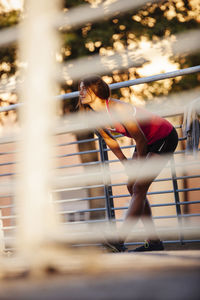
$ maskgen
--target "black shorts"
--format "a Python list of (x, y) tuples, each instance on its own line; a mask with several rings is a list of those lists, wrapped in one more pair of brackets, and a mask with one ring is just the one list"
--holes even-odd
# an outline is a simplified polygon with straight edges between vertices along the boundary
[(147, 147), (147, 152), (151, 152), (159, 154), (166, 153), (173, 153), (175, 150), (177, 146), (178, 142), (178, 135), (176, 129), (173, 127), (172, 131), (169, 134), (169, 135), (164, 138), (157, 141), (153, 143)]
[[(172, 131), (169, 134), (169, 135), (164, 138), (160, 139), (157, 141), (147, 146), (147, 153), (151, 152), (152, 153), (162, 154), (165, 153), (173, 153), (175, 150), (177, 146), (178, 142), (178, 135), (176, 129), (173, 127)], [(137, 152), (137, 148), (135, 146), (135, 152)]]

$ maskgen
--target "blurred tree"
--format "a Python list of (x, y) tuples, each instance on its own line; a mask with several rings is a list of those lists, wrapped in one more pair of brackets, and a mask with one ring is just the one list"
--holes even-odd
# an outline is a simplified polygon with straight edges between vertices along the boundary
[[(129, 48), (134, 44), (136, 50), (141, 41), (147, 41), (158, 42), (175, 34), (186, 32), (190, 29), (195, 29), (200, 28), (200, 4), (198, 0), (174, 0), (170, 1), (163, 1), (152, 4), (149, 3), (145, 6), (137, 10), (133, 10), (126, 13), (116, 15), (112, 18), (106, 19), (105, 18), (97, 22), (85, 24), (82, 28), (74, 29), (67, 32), (62, 32), (63, 44), (63, 61), (66, 62), (73, 59), (91, 55), (106, 53), (106, 51), (111, 50), (120, 51), (118, 47), (121, 49)], [(165, 83), (162, 90), (161, 84), (157, 90), (157, 83), (150, 84), (139, 90), (140, 97), (148, 100), (148, 97), (161, 94), (167, 91), (177, 91), (199, 85), (199, 78), (198, 74), (186, 76), (180, 80), (169, 79), (170, 84), (167, 90)], [(200, 58), (199, 53), (192, 55), (188, 55), (173, 56), (169, 57), (169, 62), (174, 63), (174, 67), (184, 68), (200, 64)], [(137, 68), (127, 68), (127, 70), (115, 70), (105, 75), (109, 75), (109, 83), (116, 81), (132, 79), (142, 76)], [(64, 2), (66, 10), (86, 3), (102, 3), (105, 1), (80, 0), (78, 1), (68, 0)], [(77, 82), (72, 81), (62, 85), (63, 91), (73, 90), (77, 89)], [(187, 80), (191, 83), (184, 85)], [(147, 92), (148, 86), (150, 87), (148, 94)], [(116, 92), (119, 97), (120, 92)], [(127, 89), (131, 92), (131, 88)], [(162, 71), (165, 71), (164, 66)]]
[[(6, 93), (6, 90), (3, 88), (10, 82), (11, 78), (15, 77), (18, 71), (17, 70), (17, 47), (16, 43), (14, 43), (8, 46), (0, 47), (0, 106), (3, 106), (12, 104), (17, 102), (17, 96), (15, 92), (12, 92)], [(0, 13), (0, 30), (10, 27), (17, 24), (19, 22), (20, 16), (20, 12), (18, 11), (12, 11), (8, 12), (4, 12)], [(5, 116), (9, 114), (9, 112), (5, 112), (0, 114), (0, 123), (2, 123), (4, 119)]]

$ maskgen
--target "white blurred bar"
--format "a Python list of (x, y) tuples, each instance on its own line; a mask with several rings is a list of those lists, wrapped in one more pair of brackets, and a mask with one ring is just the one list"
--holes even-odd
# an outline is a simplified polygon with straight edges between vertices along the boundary
[(4, 233), (3, 228), (3, 223), (1, 219), (2, 215), (1, 208), (0, 210), (0, 254), (4, 252), (5, 248), (5, 246)]
[(45, 0), (41, 1), (27, 0), (27, 15), (21, 28), (20, 43), (20, 60), (27, 63), (27, 67), (24, 73), (25, 82), (21, 89), (21, 97), (24, 103), (20, 113), (22, 124), (22, 148), (19, 155), (19, 160), (21, 163), (18, 170), (17, 201), (17, 207), (19, 211), (19, 226), (17, 240), (17, 244), (19, 252), (30, 256), (36, 254), (44, 240), (44, 238), (55, 225), (55, 213), (52, 208), (51, 200), (49, 195), (50, 187), (50, 178), (52, 170), (52, 129), (55, 116), (55, 103), (54, 98), (56, 94), (55, 82), (53, 75), (56, 70), (55, 59), (55, 55), (58, 45), (58, 41), (52, 26), (52, 20), (56, 14), (59, 1), (53, 1)]

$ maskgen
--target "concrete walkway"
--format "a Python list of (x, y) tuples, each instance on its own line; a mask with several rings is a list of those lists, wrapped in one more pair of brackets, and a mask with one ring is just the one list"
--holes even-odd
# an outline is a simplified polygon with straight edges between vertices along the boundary
[(86, 266), (81, 271), (71, 272), (63, 269), (62, 274), (54, 273), (39, 274), (36, 276), (29, 276), (19, 279), (0, 280), (0, 299), (9, 300), (33, 300), (38, 299), (59, 300), (61, 299), (78, 300), (82, 299), (87, 300), (101, 300), (105, 299), (114, 300), (124, 300), (128, 299), (133, 300), (135, 299), (140, 300), (146, 299), (150, 300), (173, 299), (179, 300), (200, 299), (200, 250), (185, 250), (183, 251), (168, 251), (134, 254), (136, 253), (102, 254), (98, 257), (103, 261), (93, 261), (95, 266), (92, 268), (88, 257), (88, 268)]

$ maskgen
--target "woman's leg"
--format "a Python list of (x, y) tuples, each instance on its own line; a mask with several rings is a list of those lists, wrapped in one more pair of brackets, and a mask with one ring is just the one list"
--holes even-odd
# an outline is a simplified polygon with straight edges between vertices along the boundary
[[(149, 240), (158, 240), (158, 238), (155, 229), (152, 217), (151, 209), (149, 203), (147, 199), (147, 192), (150, 186), (153, 181), (159, 174), (162, 169), (166, 163), (168, 159), (166, 161), (165, 158), (161, 164), (160, 163), (156, 174), (151, 178), (145, 179), (145, 178), (137, 180), (132, 185), (129, 183), (127, 187), (132, 197), (130, 203), (125, 220), (124, 224), (124, 228), (127, 225), (125, 224), (130, 222), (133, 225), (137, 223), (137, 221), (141, 218), (143, 222), (148, 235)], [(153, 153), (148, 153), (146, 159), (151, 160), (151, 158), (154, 159), (158, 156), (160, 159), (160, 155)], [(146, 169), (145, 162), (144, 162), (142, 167), (140, 169), (143, 174), (145, 174), (145, 167)]]
[(126, 216), (125, 220), (129, 220), (135, 222), (137, 222), (140, 217), (141, 219), (142, 215), (151, 216), (151, 210), (147, 199), (146, 198), (147, 193), (148, 189), (152, 182), (152, 180), (147, 182), (146, 182), (139, 180), (140, 181), (136, 181), (132, 187), (131, 195), (132, 197), (129, 206)]
[(145, 202), (143, 213), (141, 217), (143, 223), (145, 228), (145, 230), (147, 234), (147, 239), (151, 241), (159, 241), (159, 239), (155, 229), (155, 226), (152, 217), (152, 211), (148, 200), (146, 197)]

